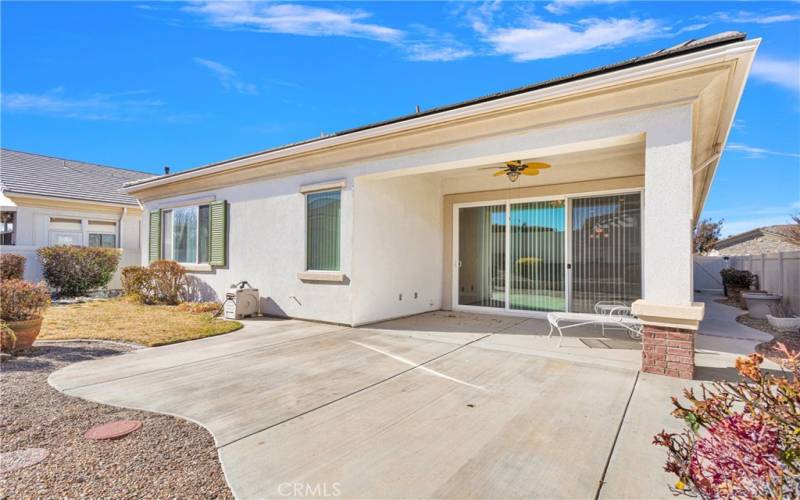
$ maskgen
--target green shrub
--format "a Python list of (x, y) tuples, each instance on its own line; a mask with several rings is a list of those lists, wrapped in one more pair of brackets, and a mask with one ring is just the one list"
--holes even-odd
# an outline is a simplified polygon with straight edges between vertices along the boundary
[(37, 252), (42, 264), (44, 278), (50, 286), (63, 296), (78, 296), (86, 294), (88, 291), (106, 286), (111, 280), (120, 260), (120, 252), (116, 249), (97, 247), (65, 246), (41, 247)]
[(0, 281), (0, 321), (20, 321), (38, 318), (41, 314), (50, 304), (50, 295), (47, 286), (43, 283), (36, 284), (16, 279)]
[(151, 263), (149, 267), (130, 266), (122, 269), (122, 279), (124, 293), (135, 300), (147, 304), (160, 304), (175, 305), (181, 303), (187, 295), (187, 283), (185, 269), (175, 261), (161, 260)]
[(749, 289), (755, 281), (755, 275), (749, 271), (731, 268), (727, 268), (720, 271), (721, 276), (723, 281), (723, 285), (727, 288), (732, 288)]
[(0, 279), (4, 280), (11, 279), (23, 279), (24, 269), (26, 258), (20, 255), (4, 253), (5, 254), (0, 255)]

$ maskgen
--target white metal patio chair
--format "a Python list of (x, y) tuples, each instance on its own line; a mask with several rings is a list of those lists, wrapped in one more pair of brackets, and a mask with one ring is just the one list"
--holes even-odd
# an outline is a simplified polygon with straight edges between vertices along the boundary
[[(596, 314), (614, 315), (623, 316), (633, 316), (631, 306), (626, 302), (615, 300), (610, 300), (606, 301), (598, 301), (593, 308)], [(627, 328), (608, 325), (604, 322), (601, 325), (602, 336), (605, 337), (607, 329), (612, 330), (625, 330)]]
[(548, 336), (550, 339), (554, 331), (558, 331), (559, 337), (558, 348), (563, 340), (563, 331), (561, 330), (592, 324), (599, 324), (603, 329), (603, 334), (605, 337), (605, 327), (610, 326), (619, 329), (624, 329), (632, 339), (637, 340), (641, 339), (643, 326), (642, 322), (630, 313), (630, 307), (622, 305), (609, 308), (607, 313), (598, 314), (566, 312), (551, 312), (547, 314), (547, 318), (550, 325), (550, 330)]

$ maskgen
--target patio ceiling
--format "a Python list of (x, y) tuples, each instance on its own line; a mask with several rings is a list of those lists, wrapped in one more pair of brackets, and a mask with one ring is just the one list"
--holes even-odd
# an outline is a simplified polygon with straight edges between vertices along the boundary
[(551, 164), (551, 169), (542, 170), (538, 176), (522, 176), (513, 184), (504, 176), (493, 177), (494, 171), (486, 167), (501, 167), (504, 163), (484, 164), (470, 167), (425, 174), (429, 179), (442, 182), (444, 194), (550, 185), (614, 178), (644, 176), (644, 162), (645, 148), (643, 140), (635, 143), (578, 151), (524, 158), (508, 158), (507, 161), (521, 159), (524, 163), (536, 161)]

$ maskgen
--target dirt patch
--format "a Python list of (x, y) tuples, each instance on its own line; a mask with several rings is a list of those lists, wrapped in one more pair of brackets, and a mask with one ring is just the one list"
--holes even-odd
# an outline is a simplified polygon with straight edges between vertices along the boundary
[(749, 314), (744, 314), (735, 318), (738, 322), (752, 328), (768, 333), (774, 337), (772, 340), (756, 345), (756, 351), (773, 361), (779, 363), (785, 359), (785, 355), (777, 348), (777, 344), (782, 343), (792, 352), (800, 352), (800, 333), (794, 332), (783, 332), (772, 328), (767, 319), (755, 319), (750, 317)]
[[(56, 344), (43, 344), (26, 353), (3, 363), (0, 375), (0, 391), (3, 401), (0, 416), (0, 451), (8, 452), (32, 448), (44, 448), (50, 453), (42, 463), (3, 474), (0, 480), (0, 490), (4, 498), (233, 498), (224, 479), (212, 437), (206, 430), (190, 422), (172, 417), (96, 404), (62, 394), (46, 384), (50, 373), (71, 363), (114, 355), (131, 350), (127, 345), (93, 342), (64, 342)], [(141, 420), (144, 424), (141, 429), (121, 439), (106, 441), (85, 440), (83, 434), (93, 426), (120, 419)]]

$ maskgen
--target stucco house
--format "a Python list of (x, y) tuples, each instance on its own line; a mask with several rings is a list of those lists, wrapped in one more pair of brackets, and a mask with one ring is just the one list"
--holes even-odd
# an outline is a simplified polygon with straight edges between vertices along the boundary
[(607, 298), (632, 302), (639, 317), (655, 328), (694, 330), (703, 314), (702, 305), (693, 303), (691, 229), (701, 211), (732, 124), (758, 43), (741, 33), (722, 33), (605, 67), (175, 173), (126, 184), (127, 192), (141, 201), (147, 213), (143, 262), (159, 258), (176, 258), (220, 296), (231, 284), (244, 279), (260, 290), (264, 313), (352, 325), (358, 325), (439, 309), (539, 317), (552, 310), (589, 311), (594, 303)]
[[(0, 213), (2, 236), (0, 252), (26, 256), (25, 280), (37, 281), (41, 279), (41, 268), (36, 252), (39, 247), (63, 244), (120, 248), (122, 252), (120, 267), (127, 265), (138, 265), (141, 259), (140, 242), (142, 210), (137, 200), (121, 190), (124, 183), (152, 176), (147, 173), (5, 149), (0, 149)], [(121, 285), (117, 272), (109, 286), (116, 289)]]
[(782, 252), (800, 251), (800, 246), (786, 238), (787, 230), (793, 226), (786, 224), (769, 226), (758, 228), (731, 236), (717, 242), (714, 248), (714, 254), (726, 256), (771, 254)]

